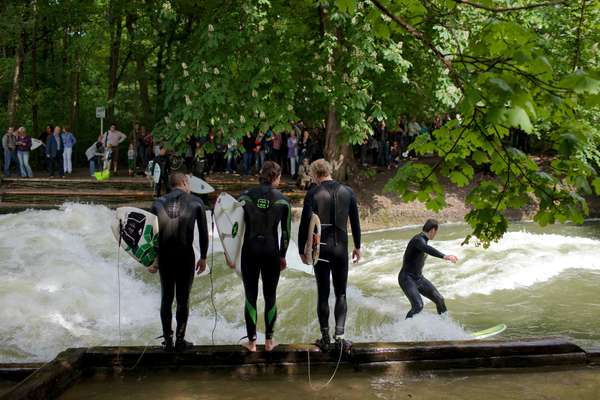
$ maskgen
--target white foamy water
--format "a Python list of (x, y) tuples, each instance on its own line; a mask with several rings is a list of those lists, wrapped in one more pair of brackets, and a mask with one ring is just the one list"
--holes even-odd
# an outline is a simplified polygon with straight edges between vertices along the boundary
[[(445, 253), (457, 255), (460, 261), (455, 265), (429, 256), (423, 274), (434, 283), (447, 299), (475, 294), (490, 294), (498, 290), (509, 290), (527, 287), (550, 280), (571, 269), (596, 271), (600, 270), (600, 259), (598, 252), (600, 241), (588, 238), (553, 234), (537, 234), (522, 231), (506, 233), (502, 239), (485, 250), (474, 245), (461, 246), (462, 240), (431, 241), (430, 244)], [(365, 246), (365, 262), (362, 268), (354, 268), (354, 276), (356, 280), (367, 282), (375, 280), (378, 285), (385, 287), (398, 287), (397, 274), (401, 267), (403, 254), (408, 241), (388, 240), (375, 241)]]
[[(119, 344), (118, 315), (117, 245), (109, 228), (115, 213), (106, 207), (66, 203), (60, 210), (25, 212), (0, 216), (0, 305), (0, 361), (21, 361), (48, 360), (67, 347)], [(477, 293), (488, 294), (501, 289), (517, 289), (549, 280), (572, 268), (599, 270), (600, 264), (596, 257), (599, 241), (583, 238), (513, 232), (486, 251), (473, 247), (460, 247), (460, 240), (431, 242), (444, 252), (457, 254), (462, 260), (455, 266), (430, 258), (424, 272), (448, 299)], [(366, 237), (364, 261), (350, 269), (348, 292), (349, 309), (346, 336), (356, 341), (375, 340), (379, 341), (463, 339), (470, 337), (463, 327), (449, 317), (434, 315), (429, 304), (423, 314), (408, 321), (403, 320), (409, 306), (398, 286), (396, 279), (407, 240), (370, 240)], [(161, 334), (159, 315), (160, 289), (158, 276), (149, 274), (124, 253), (120, 251), (121, 339), (123, 345), (159, 344), (153, 338)], [(276, 335), (281, 342), (304, 342), (314, 340), (318, 334), (316, 315), (316, 288), (313, 275), (289, 268), (282, 276), (278, 291), (279, 316)], [(239, 278), (225, 266), (222, 254), (215, 254), (214, 298), (219, 317), (214, 342), (233, 344), (245, 333), (243, 318), (243, 290)], [(209, 277), (196, 278), (192, 294), (188, 338), (198, 344), (210, 344), (213, 322)], [(262, 299), (259, 295), (259, 331), (262, 323)], [(214, 252), (222, 250), (217, 240)]]

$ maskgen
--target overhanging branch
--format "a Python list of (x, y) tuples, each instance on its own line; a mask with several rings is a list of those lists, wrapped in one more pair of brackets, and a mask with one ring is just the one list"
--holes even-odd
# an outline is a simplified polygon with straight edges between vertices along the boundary
[(474, 2), (469, 0), (452, 0), (457, 3), (468, 5), (472, 7), (492, 12), (498, 13), (518, 11), (527, 10), (542, 7), (552, 6), (562, 4), (566, 2), (565, 0), (560, 0), (538, 3), (530, 4), (521, 6), (509, 7), (494, 7), (479, 3)]

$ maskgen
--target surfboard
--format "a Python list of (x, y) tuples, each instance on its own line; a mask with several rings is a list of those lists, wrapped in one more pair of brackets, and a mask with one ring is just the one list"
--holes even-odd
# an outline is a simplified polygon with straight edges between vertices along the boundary
[(205, 181), (197, 177), (192, 175), (187, 175), (189, 176), (189, 180), (190, 188), (192, 193), (201, 194), (206, 194), (214, 192), (215, 189), (209, 184)]
[(43, 145), (43, 143), (42, 141), (38, 139), (32, 138), (31, 141), (32, 145), (30, 150), (35, 150), (41, 146)]
[(320, 249), (321, 227), (320, 220), (317, 214), (312, 213), (308, 228), (307, 237), (307, 241), (303, 253), (306, 257), (307, 265), (314, 265), (318, 262), (320, 253)]
[(156, 161), (152, 160), (148, 162), (148, 164), (146, 172), (147, 175), (155, 184), (159, 182), (161, 174), (161, 169), (159, 164), (154, 165)]
[(123, 249), (133, 258), (144, 266), (149, 267), (153, 264), (157, 256), (158, 238), (159, 229), (157, 217), (149, 212), (133, 207), (121, 207), (116, 209), (115, 218), (111, 226), (112, 233)]
[[(116, 209), (115, 218), (111, 226), (112, 233), (118, 243), (121, 238), (121, 247), (134, 259), (144, 266), (149, 267), (153, 265), (157, 257), (159, 228), (157, 216), (151, 213), (141, 209), (133, 207), (121, 207)], [(194, 232), (193, 247), (196, 264), (200, 259), (201, 255), (200, 251), (198, 226), (194, 223)], [(210, 265), (205, 270), (201, 275), (205, 275), (209, 273)]]
[(229, 194), (225, 193), (221, 193), (217, 199), (214, 208), (214, 220), (223, 248), (227, 263), (231, 266), (235, 266), (236, 271), (241, 277), (241, 253), (245, 231), (245, 227), (243, 203), (239, 202)]
[(505, 324), (499, 324), (497, 325), (487, 329), (472, 333), (472, 335), (474, 338), (479, 340), (489, 338), (497, 335), (503, 332), (507, 329), (507, 325)]

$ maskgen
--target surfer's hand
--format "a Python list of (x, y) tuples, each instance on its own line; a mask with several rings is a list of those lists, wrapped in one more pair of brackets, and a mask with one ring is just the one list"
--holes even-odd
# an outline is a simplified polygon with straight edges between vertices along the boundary
[(200, 259), (197, 264), (196, 266), (196, 270), (197, 274), (200, 274), (206, 270), (207, 264), (206, 259)]
[(280, 260), (280, 271), (282, 271), (286, 269), (287, 265), (286, 259), (283, 257), (281, 257)]
[(360, 249), (356, 249), (355, 247), (352, 252), (352, 257), (353, 263), (357, 263), (360, 261), (361, 257), (361, 253)]
[(451, 261), (449, 262), (455, 263), (459, 260), (458, 259), (456, 256), (452, 255), (446, 255), (445, 257), (444, 255), (444, 260)]
[(309, 264), (307, 259), (306, 255), (302, 254), (300, 254), (301, 261), (305, 264), (309, 265), (307, 264)]
[(147, 270), (148, 272), (154, 274), (158, 271), (158, 268), (156, 264), (154, 264), (147, 268)]

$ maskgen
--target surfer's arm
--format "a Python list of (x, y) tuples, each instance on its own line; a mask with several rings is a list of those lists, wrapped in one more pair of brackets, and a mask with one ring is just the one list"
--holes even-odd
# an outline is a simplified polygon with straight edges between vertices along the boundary
[(280, 257), (285, 258), (289, 244), (290, 239), (291, 235), (291, 220), (292, 216), (291, 211), (291, 204), (285, 199), (280, 200), (282, 206), (281, 227), (282, 235), (281, 233), (280, 252)]
[(442, 260), (445, 256), (444, 254), (426, 243), (425, 239), (419, 238), (421, 239), (417, 240), (415, 244), (418, 250), (425, 252), (427, 254), (437, 258), (442, 258)]
[(205, 209), (202, 203), (199, 203), (197, 210), (196, 220), (198, 228), (201, 259), (206, 259), (209, 245), (209, 241), (208, 232)]
[(353, 239), (355, 249), (361, 249), (361, 231), (359, 213), (356, 198), (354, 193), (352, 193), (350, 202), (349, 213), (349, 217)]
[(298, 244), (299, 252), (302, 256), (308, 237), (307, 232), (312, 212), (312, 191), (309, 191), (305, 196), (303, 208), (299, 227), (298, 236)]

